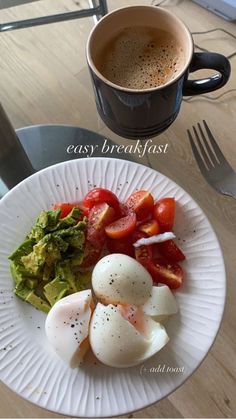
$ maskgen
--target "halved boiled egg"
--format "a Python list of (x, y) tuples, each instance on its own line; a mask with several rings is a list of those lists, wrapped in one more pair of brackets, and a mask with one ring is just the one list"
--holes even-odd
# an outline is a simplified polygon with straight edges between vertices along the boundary
[(131, 304), (140, 305), (144, 304), (151, 294), (152, 284), (152, 277), (142, 265), (133, 258), (123, 254), (111, 254), (104, 257), (96, 264), (92, 274), (92, 287), (97, 298), (105, 304)]
[(169, 339), (164, 327), (144, 314), (140, 308), (131, 305), (123, 306), (116, 306), (109, 304), (108, 306), (98, 303), (93, 313), (90, 325), (90, 332), (89, 336), (91, 347), (96, 357), (103, 363), (108, 366), (121, 368), (133, 366), (143, 362), (155, 354), (167, 343)]
[(176, 300), (174, 296), (169, 287), (161, 283), (160, 285), (152, 287), (151, 294), (150, 296), (142, 307), (144, 314), (151, 316), (154, 320), (162, 322), (164, 320), (170, 315), (178, 313), (178, 305)]
[(88, 337), (89, 333), (89, 326), (90, 320), (94, 307), (91, 290), (90, 289), (72, 294), (59, 300), (51, 309), (46, 318), (45, 327), (46, 334), (49, 341), (58, 355), (73, 368), (77, 367), (82, 361), (89, 347), (89, 341)]

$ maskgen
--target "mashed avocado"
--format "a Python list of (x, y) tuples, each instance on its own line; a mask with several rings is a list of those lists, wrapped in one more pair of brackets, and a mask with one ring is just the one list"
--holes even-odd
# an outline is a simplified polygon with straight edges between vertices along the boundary
[(86, 217), (80, 222), (81, 212), (78, 208), (74, 207), (70, 213), (64, 218), (60, 218), (61, 210), (42, 211), (25, 240), (9, 257), (11, 261), (10, 270), (15, 283), (14, 291), (17, 296), (30, 303), (38, 309), (43, 311), (48, 312), (53, 304), (66, 295), (79, 291), (85, 287), (91, 279), (90, 274), (85, 274), (78, 271), (84, 257), (85, 233), (87, 222)]

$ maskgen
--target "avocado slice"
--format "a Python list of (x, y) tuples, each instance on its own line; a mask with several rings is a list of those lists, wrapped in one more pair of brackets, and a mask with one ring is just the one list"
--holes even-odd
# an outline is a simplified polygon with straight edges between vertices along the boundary
[(42, 277), (43, 282), (47, 282), (54, 278), (55, 276), (54, 272), (55, 272), (54, 266), (52, 265), (48, 266), (50, 265), (45, 264), (44, 267)]
[(28, 255), (33, 249), (34, 243), (35, 245), (35, 240), (31, 239), (26, 239), (9, 257), (10, 260), (19, 263), (21, 263), (21, 257), (24, 256)]
[(59, 221), (61, 210), (59, 209), (57, 210), (45, 211), (41, 211), (38, 218), (37, 219), (36, 223), (34, 224), (28, 237), (32, 239), (32, 238), (36, 240), (36, 242), (40, 241), (45, 235), (46, 233), (52, 229), (55, 229)]
[(35, 240), (35, 242), (37, 242), (41, 240), (44, 236), (45, 235), (44, 228), (40, 225), (36, 223), (32, 228), (30, 234), (29, 232), (28, 238), (31, 239)]
[(56, 274), (61, 280), (65, 282), (69, 285), (68, 290), (69, 293), (72, 293), (77, 292), (77, 289), (75, 276), (71, 269), (69, 261), (65, 261), (57, 264), (56, 269)]
[(31, 290), (26, 287), (24, 283), (20, 283), (15, 286), (14, 290), (13, 290), (15, 294), (23, 300), (25, 301), (28, 296), (31, 292)]
[(47, 245), (42, 243), (40, 241), (33, 247), (33, 251), (31, 252), (27, 255), (22, 257), (21, 260), (26, 270), (36, 275), (39, 274), (43, 267), (45, 263), (45, 258)]
[(78, 220), (81, 216), (82, 212), (79, 208), (74, 207), (69, 214), (65, 217), (59, 220), (58, 224), (56, 229), (58, 230), (74, 226), (77, 224)]
[(44, 286), (44, 294), (46, 298), (49, 302), (51, 306), (52, 306), (63, 297), (65, 296), (69, 289), (68, 284), (64, 281), (58, 276), (55, 279)]
[(10, 270), (13, 278), (16, 284), (24, 283), (26, 280), (30, 282), (28, 283), (35, 284), (34, 287), (36, 287), (38, 283), (38, 279), (37, 277), (28, 275), (28, 273), (24, 268), (23, 266), (19, 265), (18, 266), (15, 262), (11, 262), (10, 266)]
[(77, 230), (76, 230), (72, 236), (67, 239), (69, 240), (67, 240), (70, 246), (76, 249), (81, 250), (83, 249), (85, 241), (85, 236), (83, 231)]
[(77, 252), (73, 252), (75, 253), (71, 255), (69, 259), (70, 265), (73, 268), (80, 266), (82, 262), (84, 257), (84, 253), (81, 251), (75, 251)]
[(25, 283), (28, 289), (29, 288), (30, 290), (34, 290), (37, 287), (38, 283), (37, 279), (29, 278), (27, 278), (25, 282)]
[(11, 273), (15, 283), (15, 287), (14, 291), (17, 296), (30, 303), (37, 308), (47, 313), (52, 305), (57, 301), (64, 296), (84, 288), (87, 281), (80, 278), (80, 284), (72, 269), (79, 266), (83, 260), (85, 240), (85, 231), (87, 223), (86, 216), (82, 221), (78, 221), (81, 216), (81, 209), (74, 207), (68, 216), (60, 219), (61, 210), (41, 211), (37, 220), (26, 239), (9, 257), (11, 261), (10, 267)]
[(55, 240), (51, 234), (48, 234), (33, 247), (33, 251), (26, 256), (22, 256), (21, 260), (27, 270), (35, 275), (39, 274), (43, 270), (45, 263), (49, 266), (54, 265), (57, 261), (61, 259), (60, 245), (62, 245), (64, 249), (68, 249), (68, 244), (61, 240)]
[(86, 289), (91, 288), (91, 283), (92, 273), (91, 271), (87, 271), (85, 272), (77, 272), (76, 277), (76, 281), (77, 291), (81, 291)]
[(58, 209), (56, 210), (42, 211), (39, 216), (37, 223), (39, 225), (47, 232), (48, 232), (53, 228), (57, 227), (58, 221), (59, 223), (61, 213), (61, 209)]
[(20, 266), (15, 263), (16, 262), (11, 262), (10, 267), (10, 271), (13, 278), (16, 284), (20, 284), (20, 283), (24, 282), (25, 279), (20, 270)]
[(38, 282), (40, 278), (37, 276), (26, 270), (23, 265), (18, 264), (15, 262), (11, 262), (10, 265), (10, 271), (15, 283), (19, 283), (24, 281), (27, 278), (36, 280)]
[(25, 299), (25, 301), (29, 302), (31, 304), (36, 308), (43, 311), (43, 312), (47, 313), (49, 312), (51, 307), (50, 306), (47, 302), (35, 294), (34, 291), (30, 291), (30, 292)]

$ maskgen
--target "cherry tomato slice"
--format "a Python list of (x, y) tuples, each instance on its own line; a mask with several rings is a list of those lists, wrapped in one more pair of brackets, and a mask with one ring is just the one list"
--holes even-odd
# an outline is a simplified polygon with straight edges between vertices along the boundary
[(135, 249), (135, 257), (137, 261), (141, 263), (144, 267), (147, 267), (152, 260), (152, 255), (153, 257), (152, 250), (152, 246), (148, 245), (144, 245), (136, 248)]
[[(147, 260), (152, 260), (153, 254), (151, 245), (142, 245), (144, 246), (135, 247), (135, 257), (137, 261), (144, 265)], [(139, 230), (135, 230), (132, 235), (132, 239), (133, 243), (134, 243), (140, 239), (143, 238), (147, 238), (148, 236), (147, 234)]]
[(120, 204), (118, 199), (114, 193), (107, 189), (103, 188), (95, 188), (90, 191), (87, 194), (84, 199), (83, 204), (86, 207), (90, 209), (95, 205), (98, 204), (106, 202), (109, 206), (113, 207), (119, 217), (120, 215)]
[(106, 234), (111, 238), (116, 239), (120, 239), (126, 237), (134, 231), (136, 226), (137, 218), (136, 220), (136, 215), (134, 212), (130, 212), (127, 216), (120, 218), (112, 223), (105, 227)]
[(58, 203), (54, 204), (53, 209), (55, 210), (60, 209), (61, 211), (60, 219), (61, 218), (63, 218), (67, 216), (71, 211), (74, 207), (81, 209), (83, 212), (81, 218), (83, 218), (83, 216), (87, 216), (87, 214), (86, 209), (80, 204), (82, 203), (77, 202), (71, 203), (61, 202), (63, 203)]
[(147, 238), (148, 236), (147, 234), (137, 229), (136, 228), (132, 234), (132, 243), (134, 243), (140, 239), (143, 238)]
[(81, 267), (86, 268), (92, 266), (99, 260), (102, 254), (104, 247), (106, 239), (105, 228), (106, 225), (111, 223), (114, 219), (115, 213), (114, 209), (104, 202), (100, 204), (96, 205), (89, 211), (88, 218), (87, 233), (84, 254), (84, 258)]
[(142, 221), (148, 218), (152, 212), (154, 204), (154, 200), (150, 192), (149, 192), (145, 190), (140, 190), (130, 195), (126, 202), (126, 205), (129, 209), (130, 210), (135, 212), (137, 216), (137, 221)]
[(105, 233), (105, 227), (112, 222), (115, 218), (115, 210), (105, 202), (93, 206), (89, 213), (88, 217), (87, 236), (87, 240), (93, 243), (100, 242), (105, 243), (106, 234)]
[(108, 237), (106, 241), (108, 250), (111, 253), (119, 253), (124, 254), (129, 256), (134, 257), (134, 248), (131, 237), (126, 237), (122, 239), (112, 239)]
[(88, 268), (96, 264), (97, 262), (100, 258), (102, 254), (103, 248), (103, 243), (99, 241), (96, 242), (98, 243), (93, 243), (87, 240), (86, 240), (84, 252), (84, 257), (81, 265), (79, 265), (83, 268)]
[(183, 252), (182, 251), (173, 240), (169, 240), (164, 242), (163, 242), (156, 245), (157, 246), (159, 251), (165, 258), (168, 262), (179, 262), (185, 260), (185, 256)]
[(153, 219), (140, 225), (139, 230), (145, 233), (149, 236), (152, 236), (160, 233), (160, 227), (157, 221)]
[(164, 283), (172, 289), (175, 289), (179, 288), (182, 284), (184, 273), (183, 274), (183, 269), (176, 263), (171, 263), (167, 262), (164, 258), (157, 258), (153, 260), (148, 262), (145, 266), (151, 275), (153, 279), (154, 283)]
[(153, 211), (153, 215), (159, 224), (161, 231), (161, 232), (172, 231), (174, 223), (175, 211), (175, 199), (173, 198), (163, 198), (155, 203)]

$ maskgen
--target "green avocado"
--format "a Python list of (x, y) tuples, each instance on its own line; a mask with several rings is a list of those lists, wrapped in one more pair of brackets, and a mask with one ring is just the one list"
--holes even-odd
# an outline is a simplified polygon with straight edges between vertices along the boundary
[(17, 284), (22, 283), (27, 280), (29, 280), (34, 281), (37, 287), (38, 279), (36, 276), (30, 275), (30, 273), (21, 265), (14, 263), (16, 262), (11, 262), (10, 266), (10, 270), (15, 283)]
[(27, 239), (12, 253), (9, 257), (10, 260), (18, 263), (21, 263), (21, 257), (24, 256), (28, 255), (33, 249), (34, 243), (35, 245), (35, 240), (31, 239)]
[(30, 292), (27, 296), (25, 300), (26, 301), (33, 305), (36, 308), (47, 313), (49, 312), (51, 307), (50, 306), (47, 302), (35, 294), (34, 291), (30, 291)]
[(87, 271), (85, 272), (77, 272), (76, 277), (76, 281), (77, 291), (81, 291), (86, 289), (91, 288), (91, 281), (92, 273), (91, 271)]
[(28, 289), (33, 290), (37, 287), (38, 283), (37, 279), (29, 278), (25, 281), (27, 288), (30, 288)]
[(41, 211), (38, 218), (35, 223), (31, 230), (31, 231), (28, 236), (30, 239), (34, 239), (37, 242), (43, 238), (47, 232), (51, 231), (51, 230), (55, 229), (58, 224), (61, 211), (59, 208), (58, 210), (52, 211)]
[(30, 272), (36, 275), (43, 271), (45, 264), (49, 266), (49, 267), (53, 265), (61, 259), (61, 251), (66, 251), (68, 247), (68, 243), (64, 242), (60, 237), (58, 238), (54, 236), (50, 233), (42, 239), (34, 246), (32, 251), (26, 256), (22, 256), (21, 260), (25, 268)]
[(78, 251), (74, 252), (69, 259), (70, 265), (72, 269), (81, 265), (82, 262), (84, 257), (84, 252), (82, 251)]
[(43, 267), (45, 263), (45, 260), (47, 252), (47, 244), (43, 243), (42, 244), (40, 240), (33, 248), (33, 251), (28, 254), (27, 256), (23, 256), (21, 259), (22, 262), (27, 271), (29, 271), (36, 275), (39, 274)]
[(55, 276), (54, 273), (55, 269), (53, 265), (48, 266), (50, 265), (45, 264), (43, 269), (42, 278), (43, 282), (47, 282), (51, 280)]
[(56, 277), (55, 279), (44, 286), (44, 294), (46, 298), (49, 302), (51, 306), (52, 306), (63, 297), (65, 296), (68, 291), (68, 284), (62, 280), (61, 279), (60, 277)]
[(13, 290), (15, 294), (23, 300), (25, 301), (30, 293), (31, 293), (31, 290), (26, 287), (24, 283), (20, 283), (15, 286), (14, 290)]
[(18, 265), (14, 262), (11, 262), (10, 267), (10, 271), (15, 283), (18, 284), (24, 282), (25, 278), (22, 273), (20, 269), (20, 265)]
[(65, 228), (71, 227), (76, 225), (82, 213), (83, 212), (79, 209), (75, 207), (74, 207), (69, 214), (65, 217), (59, 220), (56, 230), (67, 229)]
[(75, 276), (71, 269), (69, 261), (63, 261), (65, 262), (58, 263), (56, 267), (56, 274), (58, 278), (68, 284), (68, 292), (71, 293), (77, 292), (77, 289)]
[(66, 295), (76, 292), (83, 288), (83, 280), (78, 286), (78, 279), (74, 272), (81, 264), (84, 256), (85, 238), (85, 232), (87, 224), (87, 217), (81, 221), (77, 221), (81, 218), (81, 210), (77, 208), (73, 208), (71, 212), (65, 218), (60, 218), (61, 210), (41, 211), (37, 219), (30, 232), (24, 241), (9, 257), (11, 261), (10, 270), (15, 283), (14, 291), (17, 296), (30, 303), (37, 308), (45, 312), (49, 311), (51, 305)]

